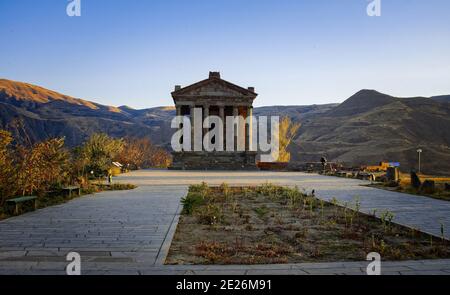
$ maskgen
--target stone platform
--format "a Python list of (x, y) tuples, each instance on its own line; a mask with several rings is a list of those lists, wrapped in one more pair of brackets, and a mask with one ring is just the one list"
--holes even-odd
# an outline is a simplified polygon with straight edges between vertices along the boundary
[(256, 166), (256, 152), (247, 151), (243, 152), (208, 152), (203, 151), (199, 152), (176, 152), (172, 153), (173, 157), (173, 164), (170, 170), (259, 170)]

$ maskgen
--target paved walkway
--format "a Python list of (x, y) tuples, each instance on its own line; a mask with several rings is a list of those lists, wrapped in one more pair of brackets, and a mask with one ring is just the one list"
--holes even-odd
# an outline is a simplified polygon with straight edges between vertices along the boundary
[(163, 243), (167, 236), (180, 207), (180, 198), (187, 194), (187, 188), (183, 186), (160, 187), (156, 186), (143, 186), (131, 191), (123, 191), (105, 192), (76, 199), (64, 204), (47, 208), (29, 213), (0, 222), (0, 274), (5, 273), (55, 273), (64, 274), (66, 264), (65, 256), (72, 251), (78, 252), (82, 258), (82, 267), (88, 270), (110, 270), (127, 272), (128, 268), (133, 269), (152, 266), (157, 263), (161, 264), (167, 254), (168, 245)]
[[(140, 185), (136, 190), (107, 192), (80, 198), (65, 204), (44, 209), (0, 222), (0, 274), (65, 274), (65, 255), (71, 251), (79, 252), (82, 257), (82, 274), (293, 274), (364, 274), (368, 262), (317, 263), (245, 266), (162, 266), (175, 229), (180, 208), (179, 201), (186, 193), (188, 185), (204, 181), (212, 185), (218, 185), (224, 182), (234, 185), (252, 185), (266, 182), (291, 186), (296, 185), (309, 191), (315, 188), (318, 198), (330, 199), (335, 197), (343, 202), (351, 202), (356, 195), (361, 199), (362, 211), (371, 212), (376, 208), (379, 212), (385, 208), (395, 213), (395, 222), (415, 227), (439, 235), (441, 222), (445, 225), (446, 237), (450, 237), (450, 203), (418, 196), (413, 196), (360, 186), (366, 182), (357, 180), (322, 176), (312, 174), (263, 172), (205, 172), (148, 170), (130, 173), (119, 177), (117, 181)], [(383, 262), (382, 271), (386, 274), (450, 274), (450, 260), (431, 260), (427, 261)]]

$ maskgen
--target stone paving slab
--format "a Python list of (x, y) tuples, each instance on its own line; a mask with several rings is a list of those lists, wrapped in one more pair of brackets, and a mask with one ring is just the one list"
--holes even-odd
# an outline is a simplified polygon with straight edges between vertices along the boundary
[(67, 263), (64, 259), (68, 253), (74, 251), (80, 253), (82, 260), (82, 265), (93, 266), (99, 270), (105, 271), (112, 270), (117, 272), (146, 267), (154, 265), (169, 230), (178, 211), (181, 197), (185, 196), (187, 192), (187, 186), (160, 187), (156, 186), (143, 186), (131, 191), (124, 191), (104, 192), (75, 199), (65, 204), (50, 207), (16, 217), (0, 222), (0, 274), (16, 273), (20, 270), (24, 273), (42, 271), (46, 273), (53, 271), (63, 275)]
[[(366, 275), (366, 268), (369, 262), (365, 261), (360, 262), (309, 263), (272, 265), (227, 265), (226, 267), (219, 265), (161, 265), (145, 266), (133, 263), (118, 263), (114, 265), (107, 263), (99, 263), (87, 262), (82, 264), (82, 275), (114, 275), (118, 274), (129, 275), (201, 275), (205, 274), (212, 275)], [(381, 275), (450, 275), (450, 259), (446, 260), (425, 260), (417, 261), (381, 262)], [(64, 275), (66, 262), (58, 262), (44, 263), (40, 262), (38, 263), (18, 263), (11, 264), (6, 267), (0, 263), (0, 273), (7, 274), (26, 274), (30, 275), (41, 274)]]

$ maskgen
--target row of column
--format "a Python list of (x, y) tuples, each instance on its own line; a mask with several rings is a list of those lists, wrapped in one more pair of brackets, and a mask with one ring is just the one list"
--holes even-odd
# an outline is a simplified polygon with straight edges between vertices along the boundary
[[(245, 151), (249, 151), (252, 150), (252, 120), (250, 120), (248, 124), (238, 124), (238, 126), (234, 125), (234, 140), (235, 152), (237, 149), (238, 140), (237, 135), (237, 128), (240, 128), (240, 132), (244, 132), (244, 137), (240, 140), (245, 140)], [(225, 108), (227, 106), (219, 105), (219, 116), (223, 123), (223, 144), (224, 150), (226, 147), (226, 127)], [(194, 111), (193, 109), (200, 106), (189, 105), (190, 111), (189, 115), (190, 117), (192, 131), (191, 136), (192, 141), (191, 144), (192, 150), (194, 150)], [(202, 105), (203, 115), (203, 121), (206, 117), (210, 116), (210, 110), (209, 105)], [(244, 106), (247, 108), (246, 115), (244, 119), (253, 115), (253, 106)], [(233, 106), (233, 117), (239, 117), (239, 106)], [(176, 115), (179, 116), (183, 115), (181, 110), (182, 105), (176, 105)], [(203, 129), (202, 139), (208, 130), (207, 129)]]

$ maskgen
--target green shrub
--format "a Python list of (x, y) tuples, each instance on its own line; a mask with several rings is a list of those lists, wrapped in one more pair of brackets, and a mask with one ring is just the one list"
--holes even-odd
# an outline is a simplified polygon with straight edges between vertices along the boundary
[(197, 210), (196, 213), (199, 223), (208, 225), (212, 225), (216, 224), (220, 222), (223, 216), (221, 208), (216, 205), (210, 204), (206, 205), (208, 206), (202, 207), (202, 210)]
[(137, 186), (132, 184), (124, 184), (118, 183), (114, 183), (110, 185), (109, 189), (114, 191), (115, 190), (131, 190), (137, 188)]
[(269, 211), (267, 207), (264, 205), (255, 209), (254, 210), (258, 216), (259, 218), (263, 218), (268, 212)]
[(187, 196), (186, 197), (181, 199), (181, 202), (183, 206), (183, 214), (190, 215), (194, 212), (197, 207), (203, 205), (205, 201), (203, 197), (199, 194), (197, 193), (189, 192)]
[(211, 197), (211, 190), (209, 186), (205, 182), (201, 182), (203, 183), (199, 185), (194, 185), (190, 186), (189, 191), (190, 192), (196, 193), (200, 195), (202, 198), (206, 200), (207, 198)]

